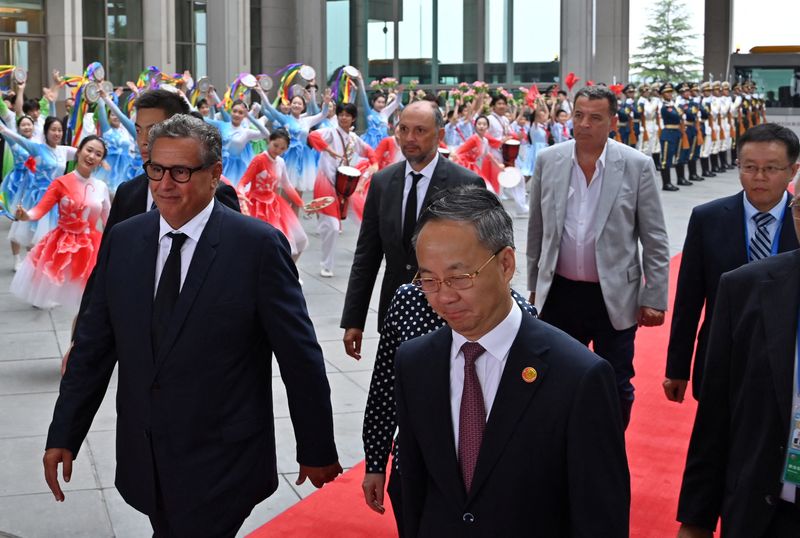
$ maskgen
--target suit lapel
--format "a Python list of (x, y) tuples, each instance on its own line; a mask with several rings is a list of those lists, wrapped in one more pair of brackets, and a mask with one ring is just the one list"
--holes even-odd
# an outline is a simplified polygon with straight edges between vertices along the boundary
[(778, 252), (785, 252), (796, 249), (798, 246), (794, 226), (794, 220), (792, 210), (788, 206), (792, 198), (792, 194), (789, 194), (784, 211), (783, 221), (780, 229), (780, 233), (778, 239)]
[(159, 349), (156, 359), (157, 368), (161, 365), (164, 359), (173, 346), (178, 335), (205, 280), (216, 254), (216, 248), (219, 242), (221, 224), (224, 217), (224, 210), (219, 202), (215, 201), (213, 210), (196, 247), (183, 285), (162, 344)]
[[(553, 200), (555, 211), (556, 230), (557, 236), (555, 243), (559, 243), (564, 227), (571, 180), (572, 166), (571, 158), (574, 145), (574, 141), (561, 143), (565, 148), (559, 148), (556, 158), (555, 169), (557, 172), (557, 176), (552, 182), (552, 186), (554, 195)], [(543, 178), (542, 181), (545, 182), (549, 179)]]
[(773, 378), (774, 388), (781, 417), (781, 424), (788, 424), (792, 400), (794, 358), (796, 345), (798, 311), (799, 273), (800, 254), (796, 251), (792, 256), (792, 266), (782, 271), (768, 272), (765, 280), (759, 283), (760, 287), (761, 310), (763, 314), (764, 333), (766, 337), (766, 350)]
[[(467, 502), (475, 496), (483, 483), (490, 476), (497, 461), (501, 456), (506, 445), (516, 429), (521, 416), (526, 413), (532, 399), (547, 375), (548, 363), (541, 358), (549, 348), (541, 343), (542, 339), (538, 337), (539, 330), (533, 318), (523, 314), (520, 330), (511, 347), (494, 402), (485, 429), (471, 489)], [(528, 367), (533, 367), (537, 373), (536, 381), (529, 383), (523, 380), (521, 376), (522, 371)]]
[(433, 173), (421, 207), (424, 209), (429, 205), (432, 198), (439, 191), (448, 187), (448, 167), (449, 161), (443, 157), (439, 156), (436, 166)]
[(384, 217), (390, 219), (393, 223), (394, 232), (398, 242), (402, 247), (402, 238), (403, 200), (405, 161), (401, 161), (401, 165), (391, 177), (387, 192), (391, 202), (391, 215)]
[(595, 216), (594, 228), (596, 231), (596, 237), (600, 235), (614, 205), (624, 178), (625, 164), (619, 151), (613, 140), (608, 140), (607, 145), (605, 168), (603, 173), (602, 186)]
[[(152, 355), (151, 325), (153, 302), (155, 291), (155, 269), (158, 251), (159, 221), (157, 211), (148, 216), (148, 223), (143, 229), (139, 242), (132, 244), (129, 256), (131, 267), (142, 269), (131, 271), (128, 282), (132, 292), (129, 296), (135, 298), (144, 298), (140, 304), (141, 308), (136, 308), (135, 326), (144, 335), (146, 340), (142, 348)], [(151, 366), (154, 362), (152, 358), (147, 364)]]
[(463, 505), (466, 497), (455, 445), (451, 411), (450, 390), (450, 355), (452, 340), (452, 330), (446, 326), (438, 330), (436, 337), (432, 339), (430, 369), (427, 373), (427, 388), (422, 397), (429, 401), (429, 413), (426, 422), (430, 427), (432, 443), (438, 449), (429, 451), (430, 459), (428, 463), (431, 474), (447, 498), (454, 499), (459, 507)]
[(724, 204), (725, 211), (721, 221), (713, 228), (718, 231), (715, 241), (729, 243), (730, 247), (719, 249), (714, 253), (722, 256), (729, 255), (730, 259), (722, 263), (723, 272), (744, 265), (748, 262), (747, 255), (745, 226), (744, 221), (744, 205), (743, 201), (744, 193), (743, 191), (728, 198), (728, 202)]

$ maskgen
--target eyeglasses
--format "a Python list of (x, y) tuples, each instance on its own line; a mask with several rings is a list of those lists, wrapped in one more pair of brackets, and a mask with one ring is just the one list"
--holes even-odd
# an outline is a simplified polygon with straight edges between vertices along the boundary
[(414, 286), (420, 289), (424, 294), (439, 292), (441, 284), (446, 284), (449, 288), (457, 290), (463, 290), (471, 288), (474, 284), (474, 280), (480, 273), (505, 247), (503, 247), (494, 253), (491, 257), (472, 273), (455, 275), (443, 279), (429, 278), (421, 278), (416, 275), (411, 282)]
[(143, 166), (145, 173), (150, 180), (157, 181), (161, 181), (165, 173), (169, 171), (171, 179), (178, 183), (185, 183), (189, 181), (193, 173), (208, 168), (215, 163), (203, 165), (193, 168), (185, 166), (179, 165), (168, 167), (148, 161)]
[(776, 177), (789, 168), (789, 166), (781, 167), (770, 166), (760, 167), (753, 165), (739, 165), (740, 173), (749, 176), (754, 176), (761, 172), (767, 177)]

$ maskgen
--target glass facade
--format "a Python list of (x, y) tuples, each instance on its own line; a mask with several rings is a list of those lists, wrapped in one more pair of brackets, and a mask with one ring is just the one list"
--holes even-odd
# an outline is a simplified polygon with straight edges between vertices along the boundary
[(144, 64), (143, 53), (143, 21), (141, 0), (83, 0), (83, 66), (98, 60), (105, 67), (107, 79), (117, 85), (123, 85), (127, 80), (136, 81)]
[(198, 78), (207, 75), (207, 2), (194, 0), (175, 0), (176, 62), (177, 70), (181, 72), (187, 69), (191, 71), (194, 77)]
[[(44, 0), (27, 0), (23, 1), (0, 1), (0, 64), (20, 66), (28, 71), (27, 87), (36, 89), (27, 93), (37, 95), (42, 86), (49, 83), (49, 78), (46, 73), (45, 58), (45, 42), (44, 29), (45, 12)], [(0, 89), (4, 90), (8, 89), (11, 83), (9, 75), (0, 80)]]
[[(370, 79), (392, 76), (404, 83), (417, 80), (424, 89), (437, 90), (463, 81), (471, 82), (479, 78), (493, 85), (512, 87), (533, 82), (553, 82), (558, 78), (560, 42), (560, 2), (545, 4), (520, 0), (328, 0), (327, 5), (328, 71), (349, 62), (348, 49), (358, 50), (365, 44), (368, 58), (368, 69), (355, 65), (368, 73)], [(364, 38), (350, 30), (366, 25), (366, 43), (361, 43)], [(366, 20), (353, 20), (351, 13), (355, 13)]]

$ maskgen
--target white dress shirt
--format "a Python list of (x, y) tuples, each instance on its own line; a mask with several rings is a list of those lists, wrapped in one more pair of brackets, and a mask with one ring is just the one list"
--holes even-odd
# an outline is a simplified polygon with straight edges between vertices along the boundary
[[(476, 372), (481, 386), (486, 413), (486, 417), (488, 421), (492, 407), (507, 360), (510, 348), (514, 341), (521, 325), (523, 311), (511, 302), (510, 311), (503, 321), (477, 341), (486, 351), (475, 361)], [(464, 370), (465, 360), (461, 347), (470, 340), (453, 330), (450, 357), (450, 390), (451, 412), (456, 452), (458, 452), (460, 409), (464, 383)]]
[(182, 290), (195, 249), (212, 212), (214, 204), (213, 197), (208, 205), (179, 229), (175, 231), (164, 219), (162, 215), (160, 219), (159, 244), (155, 270), (155, 277), (154, 298), (157, 291), (162, 271), (168, 257), (173, 240), (165, 234), (172, 232), (185, 233), (188, 237), (181, 249), (181, 272), (180, 285)]
[(607, 144), (595, 165), (594, 175), (589, 183), (578, 163), (576, 155), (573, 148), (571, 176), (567, 202), (565, 219), (556, 268), (556, 273), (570, 280), (590, 282), (599, 282), (595, 251), (596, 233), (594, 222), (603, 182)]
[[(774, 244), (778, 227), (782, 220), (784, 210), (788, 194), (785, 191), (779, 202), (767, 212), (775, 218), (770, 224), (766, 226), (772, 244)], [(757, 228), (753, 218), (759, 211), (748, 199), (745, 193), (743, 197), (745, 219), (746, 223), (747, 239), (748, 246), (752, 240)]]
[[(435, 169), (438, 162), (439, 156), (437, 151), (430, 163), (423, 168), (419, 173), (423, 176), (418, 182), (416, 187), (417, 197), (417, 219), (419, 218), (419, 214)], [(413, 181), (411, 173), (415, 172), (408, 161), (406, 161), (404, 186), (403, 191), (403, 199), (402, 204), (401, 219), (404, 220), (407, 200)]]

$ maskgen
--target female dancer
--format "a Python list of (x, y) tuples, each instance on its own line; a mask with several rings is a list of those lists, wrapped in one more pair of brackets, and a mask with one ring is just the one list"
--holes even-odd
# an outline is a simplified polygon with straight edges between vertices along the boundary
[[(363, 78), (359, 73), (358, 82), (358, 93), (361, 104), (367, 114), (367, 130), (360, 136), (370, 147), (376, 148), (381, 141), (389, 136), (388, 131), (388, 121), (391, 116), (397, 109), (401, 102), (403, 87), (399, 85), (397, 94), (391, 93), (388, 96), (382, 92), (377, 92), (373, 97), (371, 105), (367, 96)], [(391, 96), (395, 96), (393, 100), (387, 104), (387, 99)]]
[[(122, 126), (121, 112), (105, 94), (101, 93), (102, 99), (98, 101), (95, 115), (98, 119), (103, 139), (107, 147), (106, 162), (108, 167), (101, 167), (97, 169), (95, 177), (106, 183), (112, 196), (114, 195), (118, 186), (122, 183), (130, 179), (129, 175), (132, 170), (136, 171), (131, 154), (131, 150), (134, 145), (134, 139), (128, 130)], [(107, 102), (113, 106), (111, 114), (107, 114), (106, 107)], [(125, 118), (127, 122), (133, 123), (129, 119)]]
[(307, 109), (305, 99), (299, 95), (295, 95), (290, 102), (290, 114), (284, 114), (273, 107), (263, 90), (257, 88), (263, 104), (265, 113), (273, 122), (277, 122), (288, 131), (290, 138), (290, 145), (284, 156), (290, 181), (301, 198), (305, 192), (313, 189), (316, 176), (318, 155), (307, 143), (309, 132), (327, 116), (331, 101), (330, 91), (326, 90), (323, 96), (323, 107), (319, 113), (311, 116), (303, 115)]
[[(118, 134), (121, 144), (125, 145), (125, 138), (129, 139), (129, 154), (127, 159), (120, 157), (120, 161), (127, 161), (129, 164), (127, 170), (124, 170), (124, 175), (118, 182), (112, 190), (114, 192), (119, 183), (132, 179), (143, 173), (143, 163), (136, 140), (136, 129), (135, 122), (124, 113), (111, 98), (101, 88), (100, 93), (102, 102), (110, 109), (109, 124), (111, 129)], [(101, 131), (103, 134), (104, 140), (108, 143), (105, 130), (101, 125)], [(115, 154), (110, 144), (108, 147), (109, 155)], [(107, 157), (105, 160), (114, 166), (110, 161), (112, 157)], [(97, 173), (101, 173), (101, 169), (98, 169)], [(121, 164), (118, 169), (122, 170)]]
[(284, 130), (280, 129), (270, 133), (268, 148), (253, 159), (239, 182), (238, 189), (244, 196), (249, 209), (249, 214), (270, 224), (282, 232), (290, 243), (292, 257), (295, 262), (308, 245), (308, 238), (295, 214), (288, 203), (277, 192), (278, 188), (282, 189), (288, 198), (300, 208), (304, 203), (289, 181), (285, 163), (281, 156), (289, 148), (290, 140), (289, 134)]
[[(27, 188), (32, 184), (36, 162), (24, 148), (15, 142), (13, 138), (6, 136), (6, 142), (13, 156), (14, 162), (13, 167), (3, 180), (0, 189), (2, 197), (6, 204), (5, 209), (9, 216), (13, 216), (13, 212)], [(26, 139), (31, 139), (34, 131), (34, 120), (29, 116), (22, 116), (16, 120), (17, 132)], [(15, 272), (20, 268), (22, 262), (21, 253), (21, 244), (14, 238), (15, 230), (12, 230), (9, 235), (14, 263), (13, 267)], [(16, 222), (11, 225), (12, 229), (19, 226)]]
[[(357, 107), (351, 103), (339, 103), (336, 108), (338, 125), (334, 128), (316, 130), (310, 133), (308, 140), (310, 145), (321, 152), (318, 173), (314, 188), (314, 197), (331, 196), (337, 198), (336, 186), (337, 168), (343, 166), (358, 168), (363, 173), (368, 166), (372, 174), (377, 168), (377, 160), (373, 149), (351, 130), (357, 116)], [(321, 277), (334, 277), (333, 271), (335, 247), (341, 225), (341, 220), (347, 215), (340, 215), (340, 204), (336, 202), (318, 212), (318, 229), (322, 242)], [(352, 197), (365, 196), (365, 193), (355, 193), (350, 198), (350, 209), (353, 209)], [(363, 208), (363, 203), (357, 203), (358, 206)], [(355, 214), (359, 221), (362, 216)]]
[(230, 122), (205, 118), (207, 122), (217, 127), (220, 131), (223, 143), (223, 173), (234, 185), (238, 185), (240, 179), (253, 157), (253, 153), (250, 145), (250, 141), (266, 138), (269, 134), (258, 128), (261, 124), (252, 118), (250, 123), (259, 125), (252, 125), (257, 129), (251, 129), (244, 120), (248, 115), (248, 106), (241, 100), (236, 100), (233, 104), (230, 115)]
[(476, 119), (474, 127), (475, 133), (468, 138), (465, 143), (458, 147), (455, 152), (454, 160), (463, 166), (472, 170), (482, 177), (486, 183), (488, 189), (496, 194), (500, 193), (500, 186), (497, 179), (498, 171), (503, 168), (502, 163), (498, 162), (490, 152), (490, 148), (501, 148), (501, 141), (486, 135), (489, 128), (489, 121), (486, 115), (481, 115)]
[(553, 124), (549, 124), (550, 116), (548, 109), (543, 102), (535, 107), (532, 125), (529, 130), (529, 136), (530, 146), (528, 149), (528, 155), (526, 159), (528, 164), (531, 176), (534, 168), (538, 153), (543, 149), (548, 147), (549, 127)]
[[(36, 160), (34, 177), (19, 198), (18, 203), (30, 207), (38, 204), (53, 179), (65, 173), (67, 161), (73, 158), (76, 152), (73, 146), (59, 145), (63, 135), (63, 125), (60, 119), (53, 117), (48, 117), (44, 122), (45, 144), (39, 144), (0, 125), (0, 130), (6, 139), (10, 138)], [(15, 222), (11, 227), (9, 234), (9, 239), (29, 249), (55, 225), (54, 218), (45, 218), (35, 222)]]
[(79, 145), (76, 156), (77, 160), (75, 171), (54, 180), (39, 203), (28, 211), (21, 205), (17, 207), (16, 218), (21, 221), (38, 220), (44, 216), (57, 204), (59, 217), (57, 227), (44, 236), (27, 257), (12, 281), (10, 291), (15, 295), (39, 308), (51, 308), (61, 305), (77, 310), (87, 280), (95, 264), (102, 234), (97, 227), (98, 219), (105, 223), (110, 207), (108, 189), (102, 181), (91, 178), (91, 174), (105, 156), (107, 150), (101, 138), (90, 134)]

